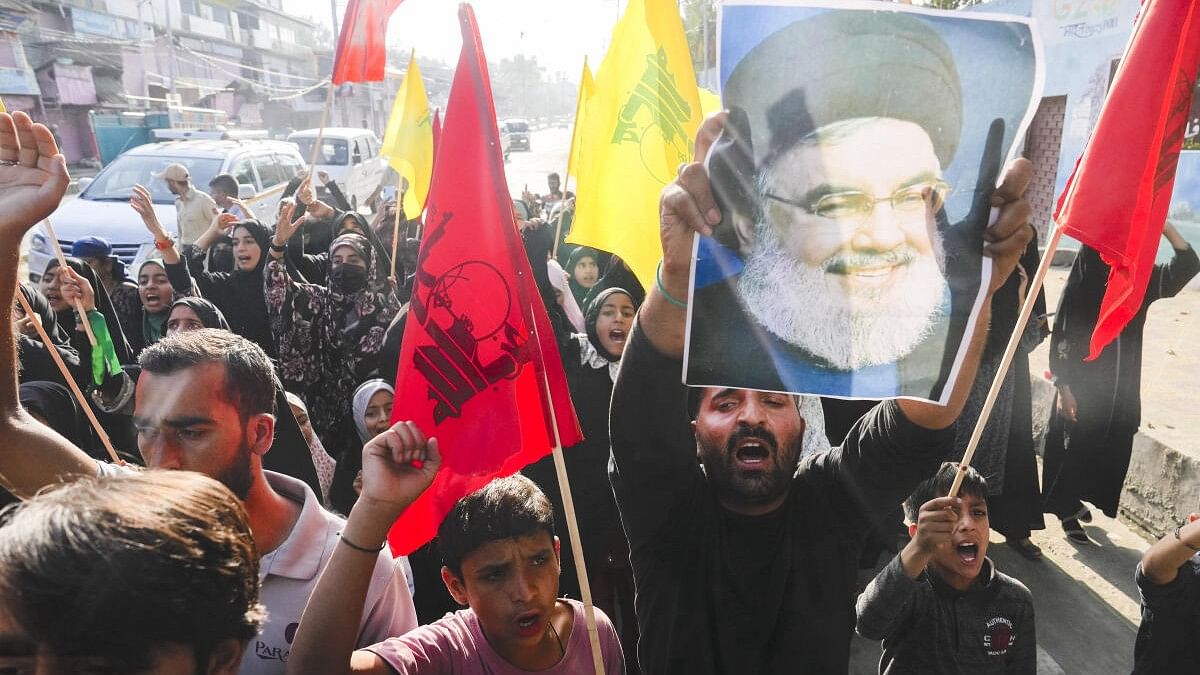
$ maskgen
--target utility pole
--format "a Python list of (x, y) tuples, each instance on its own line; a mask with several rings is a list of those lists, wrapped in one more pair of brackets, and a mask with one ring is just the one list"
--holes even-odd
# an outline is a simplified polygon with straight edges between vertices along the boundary
[(708, 28), (709, 20), (709, 14), (713, 7), (712, 3), (707, 0), (705, 0), (704, 10), (701, 15), (702, 27), (702, 42), (701, 46), (702, 56), (702, 69), (700, 79), (700, 86), (708, 87), (709, 53), (709, 32)]
[(177, 0), (166, 0), (165, 4), (166, 8), (165, 16), (166, 18), (166, 31), (168, 54), (168, 72), (170, 80), (169, 87), (171, 101), (168, 104), (168, 112), (171, 104), (177, 101), (177, 91), (176, 80), (177, 78), (175, 49), (173, 37), (172, 14), (171, 10), (172, 4)]
[[(331, 18), (332, 22), (331, 26), (332, 30), (334, 56), (336, 59), (336, 51), (339, 37), (339, 33), (337, 0), (330, 0)], [(346, 121), (350, 116), (348, 111), (349, 101), (343, 101), (343, 126), (351, 126)], [(332, 113), (329, 126), (337, 126), (332, 119)], [(334, 105), (331, 112), (336, 112), (338, 106)], [(334, 87), (332, 80), (329, 87)]]

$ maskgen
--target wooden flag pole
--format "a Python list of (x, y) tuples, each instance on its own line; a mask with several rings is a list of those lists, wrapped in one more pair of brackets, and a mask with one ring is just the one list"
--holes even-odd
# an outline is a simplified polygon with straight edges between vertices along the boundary
[[(543, 370), (541, 379), (546, 395), (554, 431), (554, 446), (552, 451), (556, 474), (559, 484), (567, 520), (569, 538), (573, 555), (583, 603), (585, 607), (586, 622), (596, 675), (604, 675), (605, 673), (589, 580), (580, 536), (560, 437), (557, 424), (557, 419), (546, 373)], [(537, 331), (535, 326), (535, 340)]]
[(561, 189), (563, 197), (560, 203), (560, 211), (557, 219), (554, 242), (551, 252), (551, 257), (557, 260), (564, 215), (565, 215), (567, 195), (567, 184), (569, 180), (569, 175), (564, 171)]
[(1029, 286), (1021, 311), (1009, 340), (962, 459), (959, 464), (959, 469), (947, 496), (956, 497), (965, 476), (966, 468), (970, 465), (1003, 383), (1034, 307), (1038, 293), (1042, 287), (1047, 273), (1061, 238), (1061, 229), (1056, 226), (1041, 260), (1036, 274)]
[(323, 109), (321, 120), (310, 157), (309, 168), (309, 180), (313, 190), (314, 198), (316, 189), (313, 183), (316, 174), (317, 159), (320, 153), (324, 130), (328, 121), (336, 87), (331, 80), (325, 103)]
[(47, 351), (54, 361), (62, 374), (65, 381), (92, 425), (114, 464), (124, 464), (115, 451), (107, 434), (97, 419), (85, 396), (76, 382), (51, 339), (46, 332), (40, 320), (40, 315), (36, 314), (19, 288), (15, 295), (25, 314), (34, 326)]
[[(548, 379), (548, 375), (543, 367), (540, 377), (549, 409), (554, 436), (553, 459), (565, 511), (569, 537), (579, 583), (582, 601), (585, 607), (585, 616), (595, 671), (595, 675), (605, 675), (604, 667), (589, 580), (569, 482), (553, 398)], [(534, 336), (544, 364), (546, 355), (541, 352), (541, 343), (536, 320), (531, 320)]]
[[(67, 269), (68, 265), (63, 251), (49, 218), (47, 218), (43, 221), (47, 231), (47, 234), (53, 245), (58, 262), (63, 269)], [(90, 344), (93, 348), (97, 346), (97, 340), (91, 327), (88, 319), (87, 314), (82, 305), (82, 301), (77, 298), (73, 304), (78, 314)]]
[(401, 221), (403, 197), (401, 190), (404, 180), (403, 176), (398, 175), (397, 190), (397, 196), (393, 227), (393, 233), (391, 251), (391, 268), (390, 277), (395, 279), (396, 275), (398, 244), (400, 236), (399, 226)]

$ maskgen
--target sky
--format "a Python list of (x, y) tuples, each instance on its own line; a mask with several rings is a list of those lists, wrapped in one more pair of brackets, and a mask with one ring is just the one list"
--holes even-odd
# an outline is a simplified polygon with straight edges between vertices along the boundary
[[(562, 72), (569, 81), (577, 81), (585, 54), (595, 68), (602, 57), (617, 17), (618, 8), (624, 10), (625, 0), (473, 0), (473, 5), (487, 57), (493, 61), (521, 54), (535, 57), (548, 74)], [(388, 44), (404, 48), (414, 48), (419, 56), (436, 58), (451, 64), (457, 61), (461, 40), (457, 19), (458, 2), (454, 0), (403, 0), (389, 24)], [(296, 15), (311, 17), (328, 25), (331, 20), (330, 0), (283, 0), (285, 11)], [(345, 0), (337, 0), (339, 18), (345, 7)]]

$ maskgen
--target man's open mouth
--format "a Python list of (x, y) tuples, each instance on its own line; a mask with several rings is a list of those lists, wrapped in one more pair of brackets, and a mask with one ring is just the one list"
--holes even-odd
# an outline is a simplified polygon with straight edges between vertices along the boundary
[(740, 442), (735, 448), (734, 455), (738, 462), (744, 465), (752, 466), (756, 466), (766, 463), (770, 456), (770, 447), (768, 443), (761, 439), (753, 438), (749, 438)]
[(613, 329), (608, 332), (609, 339), (614, 342), (619, 343), (623, 343), (626, 341), (627, 335), (626, 331), (619, 329)]
[(968, 565), (974, 564), (978, 558), (978, 545), (973, 543), (961, 543), (956, 546), (956, 552), (961, 562)]

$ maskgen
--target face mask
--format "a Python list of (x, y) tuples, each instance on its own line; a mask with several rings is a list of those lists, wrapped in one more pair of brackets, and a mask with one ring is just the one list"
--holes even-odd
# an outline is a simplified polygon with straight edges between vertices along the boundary
[(329, 274), (331, 289), (346, 293), (358, 292), (367, 286), (367, 270), (357, 265), (349, 264), (342, 264), (332, 269)]
[(234, 267), (234, 258), (232, 248), (228, 246), (217, 246), (210, 250), (208, 259), (209, 271), (214, 272), (231, 272)]

